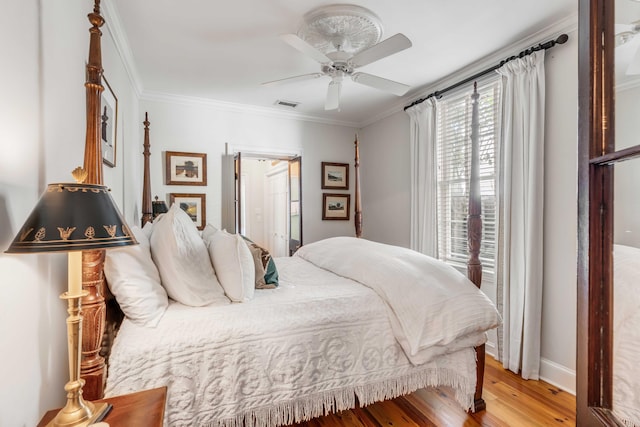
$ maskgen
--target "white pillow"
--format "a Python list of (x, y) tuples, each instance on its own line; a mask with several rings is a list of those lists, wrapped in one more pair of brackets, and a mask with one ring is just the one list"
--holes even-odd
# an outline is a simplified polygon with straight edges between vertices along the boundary
[(223, 230), (219, 230), (211, 235), (207, 234), (206, 242), (208, 246), (209, 254), (217, 275), (226, 294), (232, 301), (239, 302), (247, 301), (253, 298), (255, 290), (255, 268), (252, 254), (241, 236), (237, 234), (233, 235)]
[(205, 227), (202, 231), (201, 236), (207, 246), (209, 244), (208, 243), (213, 235), (218, 231), (219, 231), (216, 227), (209, 223), (207, 223)]
[(226, 304), (230, 301), (225, 297), (212, 266), (207, 249), (193, 220), (175, 203), (168, 212), (154, 222), (151, 238), (151, 254), (160, 274), (162, 284), (171, 298), (185, 305), (192, 306), (202, 306), (214, 303), (221, 304)]
[(143, 226), (142, 230), (147, 238), (148, 241), (151, 237), (153, 229), (153, 222), (148, 222)]
[(132, 322), (142, 326), (155, 327), (163, 315), (168, 305), (167, 294), (160, 281), (160, 275), (151, 257), (149, 240), (146, 233), (137, 226), (132, 226), (131, 231), (139, 244), (120, 248), (107, 250), (104, 267), (104, 273), (110, 290), (115, 297), (123, 312)]

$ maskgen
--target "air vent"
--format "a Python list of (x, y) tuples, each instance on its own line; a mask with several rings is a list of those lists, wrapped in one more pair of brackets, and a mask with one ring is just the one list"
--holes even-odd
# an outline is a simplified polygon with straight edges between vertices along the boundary
[(299, 102), (282, 100), (276, 100), (274, 104), (280, 106), (294, 109), (295, 108), (300, 104)]

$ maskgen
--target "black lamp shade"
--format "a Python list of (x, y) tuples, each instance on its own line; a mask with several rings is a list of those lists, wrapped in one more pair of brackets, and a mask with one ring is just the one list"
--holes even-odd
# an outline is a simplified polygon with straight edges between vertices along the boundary
[(169, 212), (166, 204), (165, 201), (156, 200), (152, 202), (152, 206), (153, 218), (155, 218), (160, 214)]
[(93, 250), (138, 244), (115, 204), (106, 186), (90, 184), (56, 183), (48, 186), (18, 234), (5, 252), (10, 253), (25, 253)]

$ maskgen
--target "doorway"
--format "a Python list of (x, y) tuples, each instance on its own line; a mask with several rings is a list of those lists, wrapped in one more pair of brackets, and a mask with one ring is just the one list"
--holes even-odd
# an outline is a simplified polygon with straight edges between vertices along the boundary
[(235, 228), (240, 233), (266, 249), (275, 257), (291, 256), (302, 244), (301, 173), (301, 157), (273, 157), (254, 154), (238, 153), (234, 155), (235, 195)]

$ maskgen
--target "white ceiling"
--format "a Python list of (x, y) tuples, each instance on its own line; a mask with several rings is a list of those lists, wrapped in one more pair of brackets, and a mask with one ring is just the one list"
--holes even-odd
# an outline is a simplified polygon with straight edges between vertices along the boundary
[(274, 105), (276, 99), (301, 102), (295, 111), (305, 115), (331, 121), (361, 124), (423, 94), (424, 88), (476, 61), (566, 18), (577, 13), (578, 0), (358, 0), (350, 3), (368, 8), (380, 17), (384, 29), (383, 40), (397, 33), (404, 33), (414, 44), (411, 48), (363, 67), (359, 70), (410, 85), (411, 89), (401, 98), (346, 80), (342, 90), (340, 111), (324, 111), (324, 103), (329, 77), (271, 87), (260, 86), (262, 82), (319, 71), (320, 65), (282, 41), (278, 35), (297, 32), (305, 13), (319, 6), (333, 3), (319, 0), (236, 0), (232, 1), (172, 0), (141, 1), (136, 0), (111, 0), (112, 11), (120, 24), (123, 38), (131, 50), (143, 93), (149, 95), (160, 94), (200, 98), (273, 109), (277, 111), (291, 111)]
[[(615, 49), (615, 80), (617, 85), (637, 85), (640, 78), (640, 33), (637, 33), (631, 40)], [(630, 1), (626, 0), (617, 0), (615, 6), (615, 34), (627, 31), (631, 31), (634, 26), (640, 19), (640, 2), (637, 0)], [(634, 62), (635, 70), (628, 68)]]

